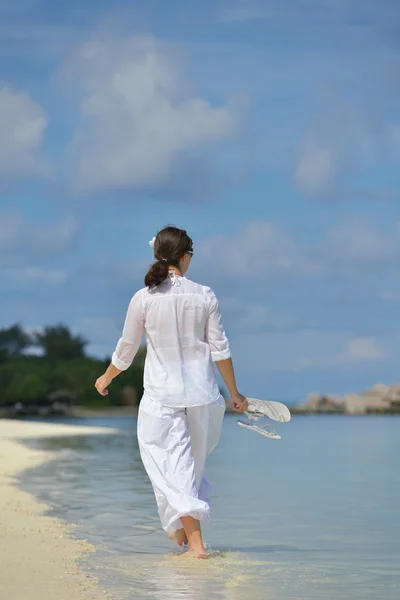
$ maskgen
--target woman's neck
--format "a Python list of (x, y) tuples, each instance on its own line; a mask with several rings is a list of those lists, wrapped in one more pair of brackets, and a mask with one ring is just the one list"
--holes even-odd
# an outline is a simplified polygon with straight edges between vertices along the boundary
[(173, 272), (174, 274), (178, 276), (183, 277), (183, 275), (179, 268), (177, 267), (172, 266), (168, 266), (168, 269), (169, 273)]

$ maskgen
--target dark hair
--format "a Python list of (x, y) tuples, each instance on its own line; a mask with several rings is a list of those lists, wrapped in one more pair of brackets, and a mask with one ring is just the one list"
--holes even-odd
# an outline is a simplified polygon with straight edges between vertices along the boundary
[(144, 280), (146, 286), (150, 288), (154, 288), (163, 282), (168, 276), (169, 266), (179, 267), (180, 261), (186, 253), (193, 253), (193, 244), (192, 240), (188, 235), (186, 231), (173, 226), (168, 226), (158, 232), (155, 239), (154, 246), (154, 254), (156, 261), (149, 269)]

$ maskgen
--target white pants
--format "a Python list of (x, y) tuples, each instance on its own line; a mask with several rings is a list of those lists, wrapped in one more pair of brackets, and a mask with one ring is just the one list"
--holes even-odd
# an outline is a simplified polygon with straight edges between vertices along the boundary
[(215, 402), (211, 404), (185, 408), (174, 408), (165, 406), (144, 396), (140, 402), (138, 422), (138, 440), (141, 457), (147, 473), (152, 484), (163, 529), (170, 535), (183, 526), (180, 520), (181, 516), (191, 516), (199, 520), (209, 519), (211, 515), (210, 495), (211, 489), (205, 474), (205, 465), (207, 456), (217, 445), (220, 437), (225, 407), (225, 402), (222, 396)]

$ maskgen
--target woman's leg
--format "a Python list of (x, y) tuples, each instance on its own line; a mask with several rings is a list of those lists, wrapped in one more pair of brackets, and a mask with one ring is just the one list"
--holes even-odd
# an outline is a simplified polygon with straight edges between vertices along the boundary
[[(217, 402), (210, 404), (187, 408), (187, 417), (191, 443), (192, 453), (194, 459), (196, 486), (198, 493), (198, 497), (209, 505), (211, 510), (211, 504), (210, 500), (211, 488), (205, 473), (205, 467), (207, 456), (214, 450), (218, 443), (220, 437), (225, 409), (225, 402), (222, 397)], [(180, 517), (189, 541), (190, 548), (198, 558), (206, 558), (201, 531), (200, 522), (190, 517)]]
[(187, 538), (189, 543), (189, 549), (193, 554), (196, 558), (203, 559), (207, 557), (206, 551), (203, 543), (201, 530), (200, 521), (190, 516), (182, 516), (181, 519), (184, 529)]
[[(211, 487), (206, 475), (205, 466), (207, 457), (215, 448), (218, 444), (220, 438), (224, 414), (226, 409), (225, 401), (221, 396), (216, 402), (208, 405), (188, 408), (186, 411), (187, 415), (187, 419), (191, 442), (192, 452), (195, 464), (196, 486), (199, 498), (211, 506)], [(197, 521), (191, 524), (189, 516), (189, 521), (185, 524), (184, 517), (180, 519), (185, 528), (179, 529), (175, 532), (175, 538), (179, 546), (189, 543), (191, 547), (194, 545), (199, 548), (203, 548), (200, 523)], [(187, 535), (188, 526), (194, 533), (194, 539), (191, 545)]]
[[(138, 440), (142, 460), (153, 487), (163, 528), (169, 536), (175, 535), (176, 530), (180, 530), (183, 524), (180, 517), (191, 517), (195, 520), (201, 520), (209, 518), (210, 509), (208, 504), (199, 498), (196, 486), (195, 467), (185, 409), (165, 407), (158, 403), (144, 397), (140, 403), (138, 423)], [(179, 532), (178, 537), (183, 533)]]
[(224, 415), (226, 408), (225, 402), (221, 396), (215, 403), (187, 408), (187, 417), (192, 449), (195, 465), (196, 486), (198, 490), (199, 496), (204, 501), (209, 502), (211, 487), (206, 476), (205, 468), (207, 456), (215, 449), (218, 444), (221, 433)]
[[(186, 534), (184, 527), (180, 528), (175, 531), (175, 536), (169, 538), (171, 539), (175, 539), (176, 543), (177, 541), (178, 546), (182, 546), (188, 544), (188, 538)], [(181, 520), (182, 522), (182, 517)]]

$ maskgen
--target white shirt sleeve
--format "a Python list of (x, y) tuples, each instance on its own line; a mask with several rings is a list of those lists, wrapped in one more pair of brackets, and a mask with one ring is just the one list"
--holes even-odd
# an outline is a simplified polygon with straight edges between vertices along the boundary
[(206, 326), (206, 340), (211, 350), (211, 359), (215, 362), (227, 359), (231, 357), (229, 343), (222, 324), (218, 301), (214, 293), (209, 287), (205, 289), (206, 300), (208, 307), (209, 314)]
[(129, 305), (123, 329), (122, 336), (119, 340), (112, 356), (112, 364), (118, 369), (122, 371), (126, 370), (131, 365), (140, 346), (144, 329), (144, 313), (142, 303), (142, 297), (139, 290), (133, 297)]

